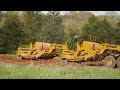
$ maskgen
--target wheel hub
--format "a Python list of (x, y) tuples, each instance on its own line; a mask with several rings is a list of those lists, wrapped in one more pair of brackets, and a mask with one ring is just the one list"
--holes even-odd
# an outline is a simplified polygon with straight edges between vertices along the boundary
[(112, 65), (112, 60), (107, 60), (107, 65)]

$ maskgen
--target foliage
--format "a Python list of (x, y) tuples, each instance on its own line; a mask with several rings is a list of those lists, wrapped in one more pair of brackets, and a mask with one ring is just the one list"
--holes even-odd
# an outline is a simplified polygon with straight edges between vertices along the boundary
[(1, 53), (14, 53), (15, 49), (16, 51), (17, 49), (21, 43), (23, 38), (21, 37), (24, 35), (22, 31), (22, 24), (17, 15), (13, 12), (7, 12), (5, 17), (2, 23), (1, 34), (1, 41), (2, 45), (1, 43), (2, 50), (1, 48)]
[(25, 35), (24, 40), (25, 40), (25, 44), (29, 44), (28, 43), (36, 41), (40, 39), (41, 27), (42, 20), (42, 16), (41, 12), (33, 11), (23, 11), (21, 15), (20, 14), (20, 18), (24, 25), (24, 31)]
[(109, 23), (106, 19), (102, 20), (99, 20), (97, 17), (93, 16), (91, 17), (90, 17), (87, 23), (83, 26), (82, 31), (82, 37), (85, 41), (86, 40), (94, 42), (105, 43), (109, 43), (113, 44), (117, 43), (115, 42), (117, 38), (115, 40), (114, 36), (117, 37), (119, 37), (115, 35), (118, 33), (118, 30)]
[(81, 29), (86, 21), (87, 21), (88, 18), (93, 15), (91, 12), (83, 11), (76, 11), (78, 12), (74, 11), (71, 11), (71, 12), (63, 16), (63, 20), (64, 28), (66, 34), (65, 37), (66, 35), (66, 40), (68, 43), (68, 45), (69, 49), (74, 50), (76, 49), (76, 43), (81, 40), (82, 30)]
[(63, 43), (64, 41), (64, 35), (65, 35), (64, 31), (64, 27), (62, 23), (62, 17), (58, 11), (49, 11), (45, 19), (43, 20), (45, 20), (44, 23), (43, 27), (42, 28), (42, 35), (41, 35), (44, 39), (45, 42), (54, 43)]
[(68, 13), (64, 15), (60, 15), (60, 12), (58, 11), (48, 11), (48, 13), (46, 14), (44, 14), (40, 11), (11, 11), (3, 12), (4, 11), (0, 12), (0, 53), (4, 54), (5, 53), (15, 53), (15, 52), (19, 46), (28, 46), (30, 42), (38, 41), (52, 43), (65, 44), (63, 43), (67, 42), (69, 49), (74, 50), (76, 49), (76, 43), (81, 40), (86, 40), (96, 42), (103, 43), (120, 44), (119, 40), (120, 38), (119, 33), (120, 35), (120, 23), (119, 16), (116, 12), (112, 11), (107, 11), (105, 15), (99, 16), (94, 16), (91, 12), (83, 11), (71, 11)]

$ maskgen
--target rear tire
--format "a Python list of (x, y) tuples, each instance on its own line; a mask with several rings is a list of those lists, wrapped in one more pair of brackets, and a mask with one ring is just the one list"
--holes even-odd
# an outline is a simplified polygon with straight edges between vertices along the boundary
[(117, 67), (120, 68), (120, 57), (118, 57), (117, 62)]
[(107, 56), (106, 58), (105, 56), (104, 63), (105, 67), (110, 68), (115, 68), (116, 66), (116, 59), (112, 56)]

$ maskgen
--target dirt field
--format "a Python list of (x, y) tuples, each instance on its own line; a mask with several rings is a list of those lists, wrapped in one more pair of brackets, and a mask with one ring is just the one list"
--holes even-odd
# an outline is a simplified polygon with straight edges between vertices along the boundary
[(22, 60), (17, 59), (17, 57), (12, 55), (8, 55), (0, 54), (0, 62), (8, 63), (13, 64), (22, 64), (27, 65), (31, 64), (35, 65), (48, 66), (86, 66), (84, 65), (93, 66), (103, 66), (103, 62), (99, 61), (100, 62), (84, 62), (80, 64), (73, 62), (69, 62), (57, 60), (50, 59), (46, 60), (42, 59), (38, 60), (24, 60), (26, 59)]

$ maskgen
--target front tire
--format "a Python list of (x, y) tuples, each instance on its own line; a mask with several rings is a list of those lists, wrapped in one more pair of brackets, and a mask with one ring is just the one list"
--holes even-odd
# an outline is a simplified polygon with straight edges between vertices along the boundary
[(110, 68), (115, 68), (116, 64), (116, 59), (112, 56), (108, 56), (106, 57), (105, 58), (104, 63), (105, 67)]

